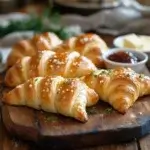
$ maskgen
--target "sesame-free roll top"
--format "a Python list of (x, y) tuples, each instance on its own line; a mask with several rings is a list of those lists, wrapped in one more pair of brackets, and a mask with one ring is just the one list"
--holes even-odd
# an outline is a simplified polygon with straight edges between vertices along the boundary
[(85, 83), (78, 79), (75, 78), (69, 79), (58, 76), (56, 77), (37, 77), (29, 80), (23, 84), (19, 85), (11, 91), (5, 94), (4, 96), (4, 100), (3, 102), (11, 105), (22, 106), (26, 106), (39, 110), (43, 110), (47, 112), (58, 113), (67, 116), (72, 117), (80, 121), (84, 122), (88, 120), (88, 118), (86, 110), (86, 106), (91, 106), (97, 103), (98, 99), (98, 95), (97, 94), (94, 90), (89, 88)]
[(60, 53), (56, 53), (52, 51), (45, 51), (41, 52), (38, 52), (38, 54), (34, 56), (31, 57), (27, 56), (21, 59), (13, 66), (7, 71), (5, 78), (5, 84), (8, 86), (13, 87), (22, 83), (31, 78), (41, 76), (41, 77), (46, 76), (57, 76), (59, 75), (63, 77), (71, 78), (75, 77), (79, 77), (90, 74), (93, 71), (97, 69), (93, 63), (87, 58), (83, 56), (82, 56), (77, 52), (70, 52)]

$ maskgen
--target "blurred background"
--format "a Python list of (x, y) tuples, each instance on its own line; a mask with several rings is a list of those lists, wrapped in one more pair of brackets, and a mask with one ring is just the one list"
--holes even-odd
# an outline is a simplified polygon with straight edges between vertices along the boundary
[(117, 36), (130, 33), (143, 34), (150, 35), (149, 25), (150, 27), (150, 0), (41, 0), (0, 0), (0, 36), (1, 38), (11, 33), (18, 31), (32, 31), (36, 32), (53, 31), (63, 39), (66, 39), (74, 35), (79, 34), (82, 32), (95, 32), (102, 36), (112, 45), (112, 41), (111, 37), (113, 38)]
[[(71, 12), (79, 13), (87, 15), (87, 14), (95, 12), (99, 10), (100, 9), (110, 8), (119, 6), (122, 4), (129, 5), (133, 5), (133, 3), (137, 2), (137, 3), (142, 6), (135, 6), (137, 7), (150, 6), (150, 0), (67, 0), (69, 1), (65, 0), (28, 0), (0, 0), (0, 13), (6, 13), (14, 11), (19, 11), (17, 10), (23, 9), (27, 7), (36, 7), (39, 5), (40, 7), (47, 6), (53, 4), (58, 8), (65, 13)], [(78, 12), (77, 11), (78, 9)]]

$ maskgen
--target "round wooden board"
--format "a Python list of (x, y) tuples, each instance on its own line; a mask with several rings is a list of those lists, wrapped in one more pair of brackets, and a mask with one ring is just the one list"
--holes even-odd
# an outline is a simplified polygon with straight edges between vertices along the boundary
[(139, 138), (147, 134), (150, 130), (150, 97), (145, 97), (140, 99), (129, 109), (127, 113), (123, 115), (118, 113), (118, 112), (113, 110), (110, 106), (102, 102), (91, 108), (87, 110), (89, 115), (89, 119), (86, 123), (82, 123), (73, 119), (59, 115), (34, 110), (30, 108), (24, 107), (17, 107), (13, 106), (3, 105), (2, 110), (2, 115), (3, 121), (7, 129), (10, 133), (19, 137), (20, 138), (33, 141), (42, 147), (61, 148), (72, 148), (79, 147), (94, 146), (102, 144), (109, 144), (123, 141), (127, 141), (132, 140), (136, 138)]

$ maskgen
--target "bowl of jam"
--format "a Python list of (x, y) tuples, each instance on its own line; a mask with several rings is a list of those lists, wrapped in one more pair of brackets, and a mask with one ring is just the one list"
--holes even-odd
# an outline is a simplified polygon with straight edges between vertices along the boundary
[(142, 72), (145, 67), (145, 64), (148, 60), (148, 55), (146, 53), (142, 52), (129, 49), (122, 49), (114, 48), (116, 49), (111, 49), (104, 53), (103, 56), (104, 61), (107, 68), (109, 69), (119, 67), (128, 67), (139, 73)]

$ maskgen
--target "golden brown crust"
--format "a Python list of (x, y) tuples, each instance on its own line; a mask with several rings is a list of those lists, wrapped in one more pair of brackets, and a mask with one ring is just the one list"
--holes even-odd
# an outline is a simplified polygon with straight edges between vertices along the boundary
[(35, 35), (32, 39), (28, 40), (22, 40), (17, 43), (13, 46), (12, 50), (7, 60), (7, 65), (8, 67), (14, 65), (17, 60), (25, 56), (32, 56), (36, 54), (37, 52), (38, 51), (49, 50), (60, 44), (62, 42), (54, 33), (46, 32), (47, 33), (38, 34), (40, 35)]
[(96, 71), (90, 75), (83, 77), (82, 79), (90, 88), (95, 89), (95, 90), (99, 95), (100, 99), (104, 101), (109, 103), (111, 105), (117, 110), (122, 113), (125, 113), (129, 107), (131, 107), (136, 100), (141, 96), (150, 94), (150, 78), (146, 76), (135, 73), (134, 71), (129, 68), (116, 68), (118, 69), (106, 70), (102, 70)]
[(20, 60), (6, 72), (5, 80), (5, 84), (8, 86), (13, 87), (22, 83), (31, 78), (41, 76), (46, 76), (50, 75), (53, 76), (57, 76), (57, 75), (69, 78), (78, 77), (84, 76), (89, 74), (97, 69), (93, 63), (85, 57), (76, 52), (57, 53), (50, 51), (42, 51), (44, 52), (40, 52), (36, 55), (32, 57), (25, 57)]
[(85, 33), (87, 34), (83, 34), (76, 37), (73, 37), (71, 38), (59, 45), (54, 48), (53, 51), (58, 52), (75, 51), (79, 52), (82, 55), (90, 59), (96, 66), (100, 68), (104, 68), (104, 63), (101, 57), (102, 53), (108, 49), (106, 44), (98, 35), (90, 33)]
[(33, 108), (40, 110), (41, 109), (48, 112), (58, 113), (67, 116), (72, 117), (80, 121), (84, 122), (88, 120), (88, 117), (86, 111), (86, 106), (91, 106), (97, 103), (98, 99), (98, 96), (95, 91), (87, 87), (85, 83), (78, 79), (66, 79), (59, 76), (55, 77), (39, 77), (28, 80), (27, 82), (16, 87), (16, 88), (9, 92), (5, 94), (4, 98), (4, 102), (11, 105), (27, 106)]

